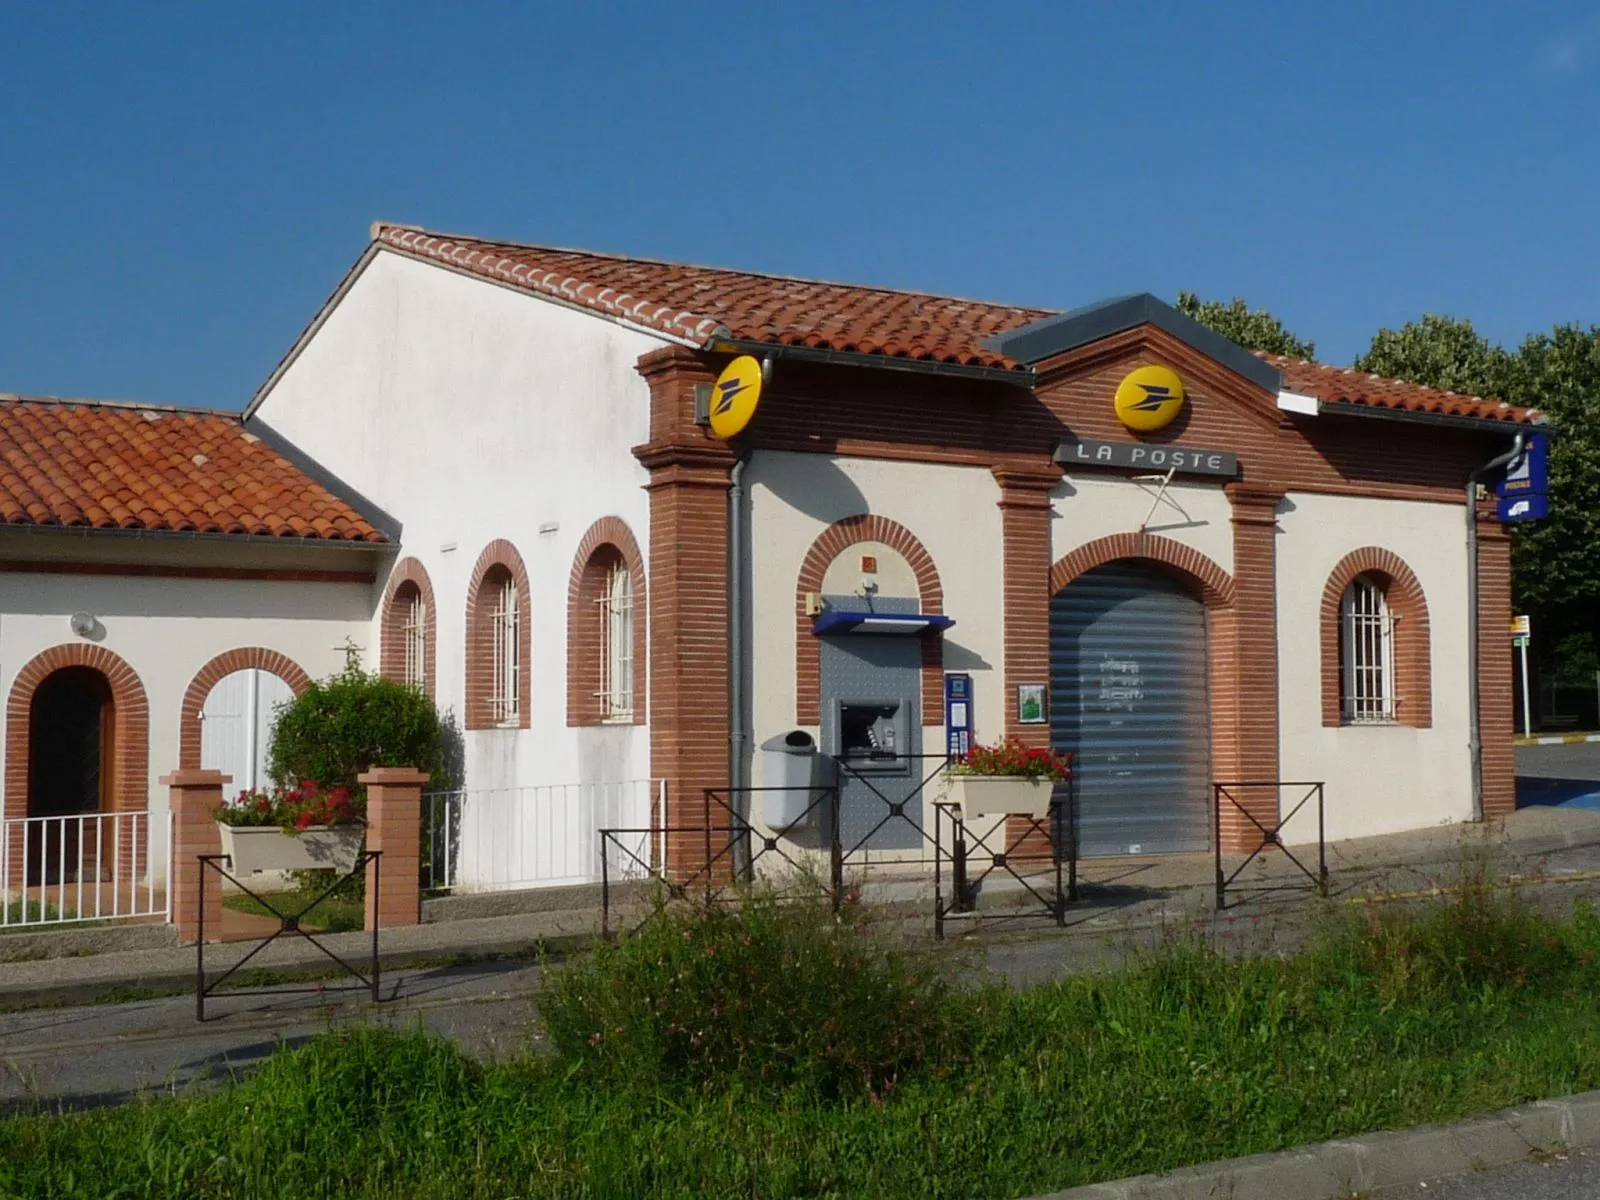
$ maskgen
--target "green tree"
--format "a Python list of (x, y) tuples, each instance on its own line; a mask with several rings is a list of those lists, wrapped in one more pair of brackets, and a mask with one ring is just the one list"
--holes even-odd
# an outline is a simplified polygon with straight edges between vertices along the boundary
[(1375, 335), (1366, 353), (1357, 357), (1353, 366), (1360, 371), (1470, 395), (1503, 398), (1513, 381), (1513, 356), (1488, 341), (1466, 320), (1426, 313), (1420, 322), (1409, 322), (1397, 330), (1384, 327)]
[(1265, 309), (1251, 310), (1242, 298), (1236, 297), (1226, 304), (1220, 301), (1200, 299), (1194, 292), (1179, 291), (1176, 307), (1181, 312), (1247, 349), (1309, 360), (1315, 357), (1314, 342), (1300, 339), (1286, 328), (1281, 321)]
[(374, 766), (411, 766), (430, 773), (430, 789), (448, 789), (451, 785), (448, 767), (449, 733), (428, 696), (396, 681), (365, 672), (352, 651), (342, 672), (312, 683), (304, 693), (279, 708), (270, 754), (269, 773), (276, 783), (290, 785), (309, 778), (329, 787), (342, 786), (357, 790), (357, 775)]

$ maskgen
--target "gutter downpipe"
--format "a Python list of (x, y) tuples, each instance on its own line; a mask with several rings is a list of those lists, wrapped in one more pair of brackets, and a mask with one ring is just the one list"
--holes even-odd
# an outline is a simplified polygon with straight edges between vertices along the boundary
[[(745, 680), (747, 671), (745, 593), (744, 581), (746, 566), (745, 494), (742, 479), (749, 458), (741, 456), (730, 472), (729, 511), (729, 761), (730, 805), (747, 825), (750, 819), (747, 771), (749, 735), (745, 720)], [(749, 869), (749, 845), (741, 838), (733, 848), (733, 864), (736, 875), (742, 879)]]
[(1468, 568), (1469, 755), (1471, 768), (1472, 820), (1481, 822), (1484, 818), (1483, 795), (1482, 748), (1480, 729), (1479, 593), (1477, 488), (1481, 480), (1522, 453), (1527, 441), (1527, 430), (1518, 430), (1510, 448), (1471, 472), (1465, 486)]

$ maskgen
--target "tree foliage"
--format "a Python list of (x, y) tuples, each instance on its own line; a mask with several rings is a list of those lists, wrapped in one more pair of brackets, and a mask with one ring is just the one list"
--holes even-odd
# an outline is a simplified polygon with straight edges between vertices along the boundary
[(1466, 394), (1503, 399), (1512, 382), (1513, 356), (1489, 342), (1472, 327), (1471, 321), (1427, 313), (1420, 322), (1409, 322), (1397, 330), (1384, 327), (1375, 335), (1366, 353), (1357, 357), (1353, 366), (1360, 371)]
[(1226, 304), (1215, 300), (1202, 300), (1193, 292), (1179, 291), (1176, 306), (1179, 311), (1247, 349), (1310, 360), (1315, 358), (1315, 346), (1313, 342), (1301, 339), (1288, 330), (1281, 321), (1265, 309), (1251, 310), (1242, 298), (1236, 297)]
[(357, 776), (373, 766), (412, 766), (431, 774), (430, 788), (445, 789), (451, 785), (447, 764), (448, 733), (431, 700), (424, 694), (401, 683), (365, 672), (353, 653), (340, 673), (311, 684), (304, 693), (279, 708), (270, 754), (269, 772), (274, 781), (285, 786), (312, 779), (326, 787), (358, 788)]

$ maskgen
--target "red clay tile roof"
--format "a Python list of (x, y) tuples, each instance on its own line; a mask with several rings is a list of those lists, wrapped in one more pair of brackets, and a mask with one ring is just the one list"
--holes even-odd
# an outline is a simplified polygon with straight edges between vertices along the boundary
[(1544, 420), (1540, 410), (1514, 406), (1500, 401), (1456, 393), (1337, 367), (1257, 351), (1258, 356), (1279, 369), (1283, 377), (1282, 388), (1330, 403), (1515, 423), (1534, 424)]
[(289, 462), (230, 413), (0, 395), (0, 525), (19, 525), (255, 535), (382, 543), (387, 539), (368, 519)]
[(721, 338), (983, 367), (1015, 368), (1017, 364), (979, 344), (988, 337), (1055, 314), (1050, 310), (994, 304), (915, 292), (834, 283), (432, 233), (405, 226), (377, 224), (373, 235), (380, 244), (600, 312), (697, 346)]

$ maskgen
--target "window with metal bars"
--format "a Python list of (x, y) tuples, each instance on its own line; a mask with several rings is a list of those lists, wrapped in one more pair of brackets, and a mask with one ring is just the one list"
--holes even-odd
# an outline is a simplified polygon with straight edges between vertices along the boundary
[(598, 694), (602, 718), (609, 721), (632, 721), (634, 705), (633, 620), (633, 593), (631, 576), (625, 562), (617, 561), (609, 569), (602, 594), (598, 602), (601, 625), (601, 686)]
[(419, 691), (427, 691), (426, 669), (427, 632), (426, 625), (426, 605), (419, 591), (412, 589), (410, 597), (401, 599), (404, 606), (404, 621), (402, 627), (404, 656), (403, 667), (403, 683)]
[(1394, 723), (1397, 718), (1394, 659), (1394, 615), (1390, 612), (1382, 585), (1369, 576), (1358, 576), (1347, 588), (1341, 601), (1340, 618), (1341, 662), (1341, 717), (1348, 724), (1373, 724)]
[(489, 700), (490, 716), (495, 723), (505, 725), (517, 723), (520, 715), (519, 674), (520, 662), (518, 602), (516, 582), (508, 578), (499, 588), (490, 616), (491, 632), (492, 673)]

